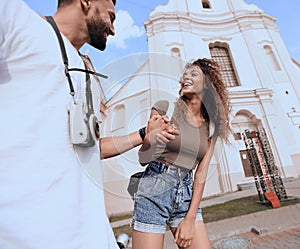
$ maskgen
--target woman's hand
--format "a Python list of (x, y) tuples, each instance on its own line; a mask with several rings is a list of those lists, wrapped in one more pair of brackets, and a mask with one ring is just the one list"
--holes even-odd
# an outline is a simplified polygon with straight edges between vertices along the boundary
[(174, 243), (176, 243), (179, 247), (184, 248), (191, 246), (192, 240), (194, 236), (195, 228), (195, 219), (185, 217), (181, 222), (177, 228), (175, 234), (174, 239)]
[(158, 142), (161, 143), (167, 143), (171, 140), (174, 140), (176, 135), (179, 135), (179, 131), (175, 125), (170, 123), (170, 122), (167, 116), (154, 115), (148, 120), (147, 130), (145, 138), (145, 142), (147, 142), (150, 144), (154, 144)]

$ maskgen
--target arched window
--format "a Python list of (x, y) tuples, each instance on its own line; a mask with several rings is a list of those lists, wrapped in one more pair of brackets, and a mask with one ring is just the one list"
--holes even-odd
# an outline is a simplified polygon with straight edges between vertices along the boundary
[(181, 57), (180, 50), (179, 48), (175, 47), (171, 49), (171, 55), (175, 57)]
[(239, 85), (236, 74), (234, 69), (232, 60), (230, 56), (229, 51), (225, 46), (217, 45), (211, 45), (210, 47), (210, 51), (212, 59), (218, 63), (220, 67), (221, 75), (222, 79), (228, 88), (229, 87), (234, 87), (239, 86)]
[(265, 45), (264, 48), (266, 54), (268, 59), (268, 61), (271, 67), (277, 71), (281, 70), (280, 66), (272, 49), (269, 45)]
[[(172, 61), (171, 66), (172, 64), (171, 71), (171, 76), (175, 78), (173, 79), (177, 79), (181, 76), (183, 69), (183, 67), (181, 57), (181, 53), (179, 48), (175, 47), (174, 46), (171, 50), (171, 55)], [(177, 88), (178, 86), (178, 84), (174, 85), (173, 84), (173, 88)]]
[(118, 129), (123, 128), (125, 124), (125, 107), (122, 103), (122, 105), (115, 106), (112, 121), (112, 131), (114, 131)]
[(202, 0), (202, 5), (203, 9), (211, 9), (211, 5), (209, 0)]

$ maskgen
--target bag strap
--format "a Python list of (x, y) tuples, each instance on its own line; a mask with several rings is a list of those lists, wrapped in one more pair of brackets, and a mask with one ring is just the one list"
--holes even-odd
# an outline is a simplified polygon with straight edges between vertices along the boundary
[(215, 132), (215, 125), (211, 120), (209, 123), (209, 128), (208, 126), (209, 130), (209, 138), (212, 138)]

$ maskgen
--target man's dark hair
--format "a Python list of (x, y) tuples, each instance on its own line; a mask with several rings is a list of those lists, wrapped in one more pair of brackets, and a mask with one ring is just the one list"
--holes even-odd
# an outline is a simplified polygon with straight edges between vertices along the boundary
[(58, 0), (58, 7), (59, 7), (63, 5), (67, 5), (73, 2), (73, 0)]
[[(67, 5), (73, 2), (75, 0), (58, 0), (58, 7), (59, 7), (63, 5)], [(116, 4), (116, 0), (112, 0), (113, 4), (115, 5)]]

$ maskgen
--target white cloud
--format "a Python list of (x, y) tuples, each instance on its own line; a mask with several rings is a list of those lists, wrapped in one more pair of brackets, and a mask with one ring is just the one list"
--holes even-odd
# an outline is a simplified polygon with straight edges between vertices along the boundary
[(116, 47), (116, 48), (120, 48), (123, 49), (127, 47), (126, 44), (126, 40), (140, 37), (144, 35), (145, 33), (143, 26), (141, 27), (137, 27), (139, 26), (135, 25), (133, 19), (127, 11), (123, 10), (119, 10), (116, 14), (117, 18), (114, 24), (116, 36), (110, 36), (108, 40), (108, 45), (112, 45)]

